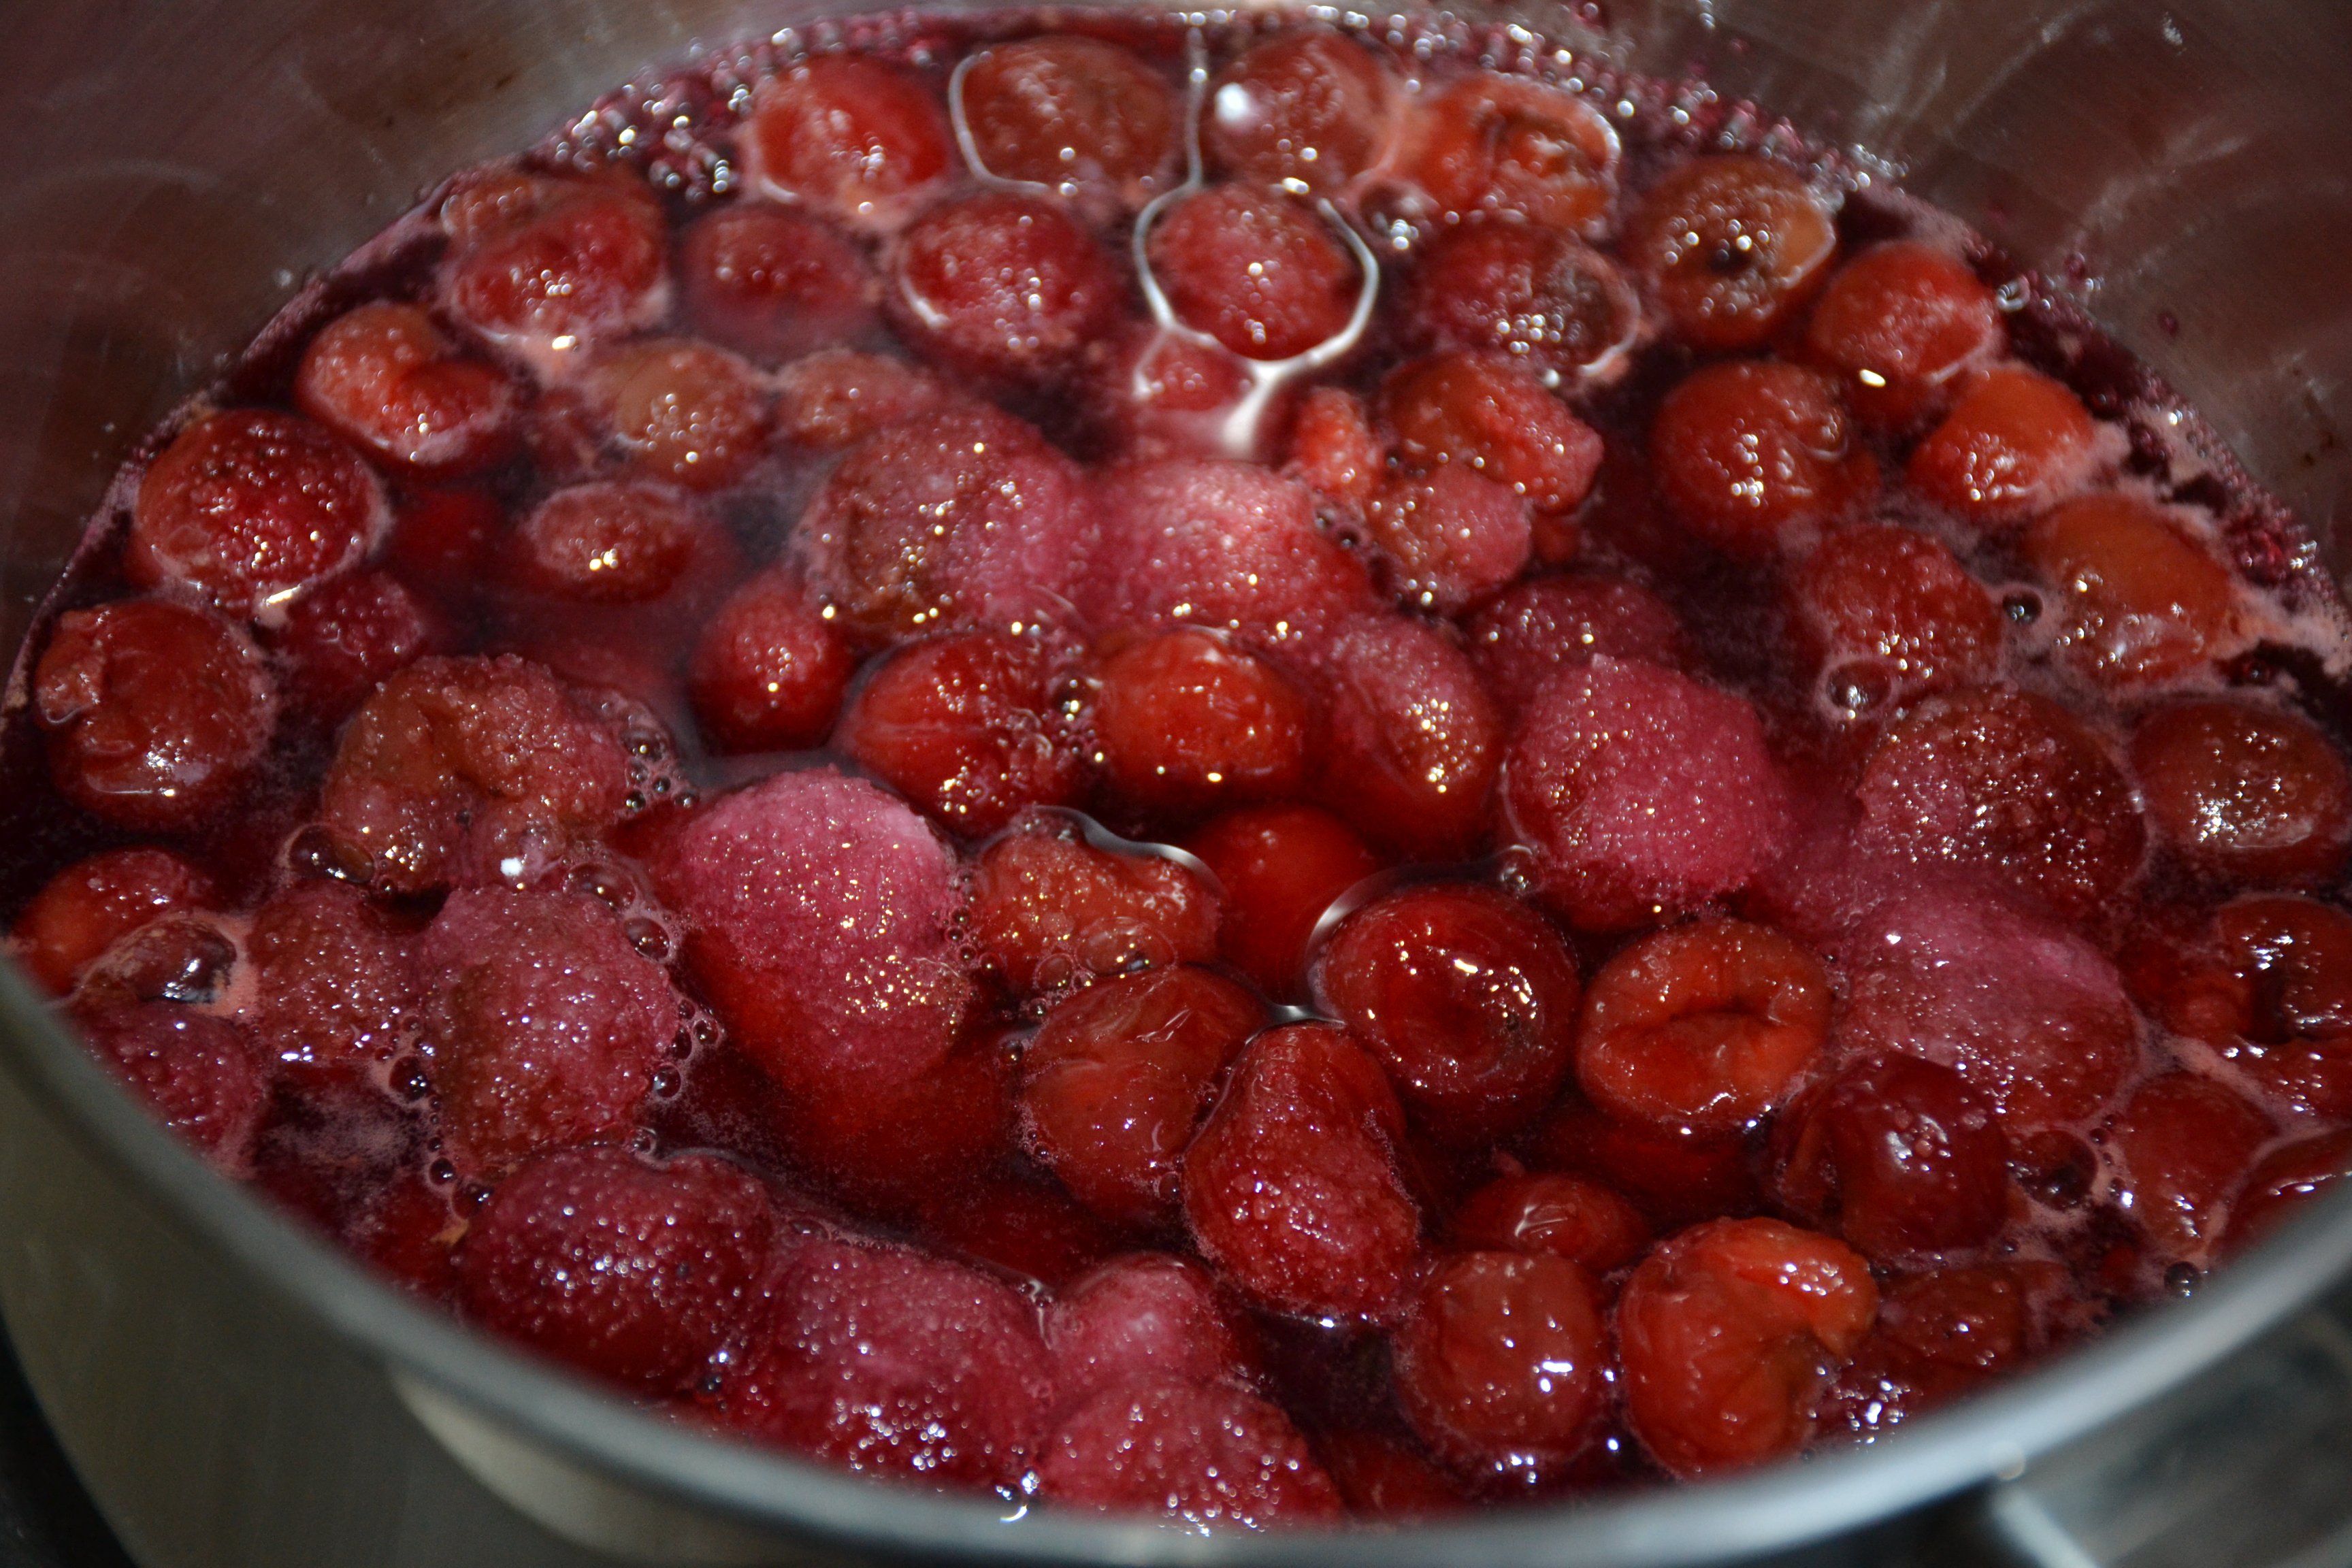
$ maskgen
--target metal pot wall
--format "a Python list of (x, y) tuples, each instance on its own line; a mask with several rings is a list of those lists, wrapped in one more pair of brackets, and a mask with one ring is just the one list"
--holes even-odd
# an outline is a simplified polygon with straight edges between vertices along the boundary
[[(152, 1566), (860, 1562), (932, 1556), (1069, 1563), (1676, 1563), (1791, 1553), (1807, 1561), (2255, 1562), (2330, 1539), (2352, 1442), (2352, 1339), (2315, 1304), (2352, 1276), (2352, 1201), (2335, 1201), (2198, 1293), (2054, 1365), (1871, 1448), (1702, 1487), (1424, 1529), (1219, 1540), (887, 1491), (677, 1430), (410, 1306), (208, 1172), (148, 1122), (57, 1029), (14, 973), (0, 973), (0, 1309), (61, 1439), (133, 1554)], [(0, 643), (11, 647), (137, 434), (218, 369), (310, 269), (332, 265), (450, 168), (520, 145), (632, 71), (818, 14), (803, 0), (127, 0), (3, 7), (18, 108), (0, 211)], [(2352, 148), (2335, 115), (2352, 78), (2352, 23), (2336, 0), (2177, 0), (2166, 10), (2134, 0), (1627, 0), (1609, 20), (1627, 64), (1672, 76), (1689, 71), (1895, 163), (1909, 189), (1955, 210), (2032, 264), (2084, 278), (2091, 310), (2182, 389), (2244, 462), (2342, 553), (2352, 534)], [(1560, 18), (1533, 5), (1516, 14), (1540, 29)]]

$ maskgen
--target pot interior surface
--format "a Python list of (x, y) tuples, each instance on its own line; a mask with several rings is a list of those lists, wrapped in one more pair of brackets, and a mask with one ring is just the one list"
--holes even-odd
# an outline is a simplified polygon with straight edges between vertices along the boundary
[[(144, 2), (104, 8), (33, 7), (10, 19), (21, 150), (0, 184), (0, 640), (14, 647), (121, 460), (150, 425), (213, 377), (310, 274), (334, 265), (453, 168), (526, 144), (635, 71), (822, 16), (827, 8), (724, 0), (488, 0), (468, 5)], [(2352, 558), (2352, 152), (2335, 110), (2352, 81), (2352, 37), (2333, 0), (2179, 0), (2161, 11), (2126, 0), (1887, 5), (1881, 0), (1625, 0), (1592, 35), (1593, 6), (1510, 11), (1529, 27), (1664, 77), (1698, 73), (1727, 97), (1752, 97), (1816, 136), (1863, 150), (1914, 194), (1951, 209), (2029, 265), (2071, 280), (2088, 310), (2182, 392), (2252, 474), (2296, 510), (2336, 573)], [(185, 1156), (119, 1097), (11, 976), (0, 988), (0, 1064), (101, 1161), (214, 1250), (361, 1348), (603, 1473), (719, 1511), (885, 1549), (1061, 1561), (1687, 1562), (1797, 1544), (1969, 1485), (2119, 1414), (2259, 1334), (2352, 1266), (2352, 1201), (2338, 1201), (2188, 1302), (1880, 1447), (1758, 1477), (1582, 1509), (1570, 1530), (1548, 1512), (1357, 1538), (1192, 1541), (1135, 1527), (1034, 1518), (1009, 1531), (989, 1507), (895, 1495), (678, 1432), (477, 1341), (373, 1286)]]

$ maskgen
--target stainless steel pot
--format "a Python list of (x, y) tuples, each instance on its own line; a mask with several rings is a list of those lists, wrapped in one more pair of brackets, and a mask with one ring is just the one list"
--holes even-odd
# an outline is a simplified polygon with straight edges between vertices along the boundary
[[(2051, 1367), (1866, 1449), (1706, 1486), (1426, 1529), (1221, 1539), (893, 1492), (677, 1430), (407, 1304), (203, 1168), (145, 1120), (57, 1029), (13, 973), (0, 973), (0, 1303), (37, 1394), (110, 1521), (142, 1563), (167, 1565), (820, 1563), (928, 1558), (1070, 1563), (1695, 1564), (1773, 1555), (1818, 1562), (1958, 1561), (1983, 1554), (2045, 1563), (2352, 1560), (2352, 1335), (2318, 1303), (2352, 1276), (2352, 1197), (2329, 1205), (2200, 1292)], [(824, 0), (110, 1), (76, 5), (0, 3), (18, 108), (0, 210), (0, 645), (13, 647), (112, 471), (142, 428), (216, 372), (309, 270), (331, 265), (449, 168), (520, 145), (635, 69), (824, 13)], [(2352, 81), (2352, 18), (2336, 0), (1626, 0), (1608, 16), (1614, 47), (1637, 69), (1708, 79), (1897, 164), (1909, 189), (1959, 212), (2029, 263), (2079, 279), (2092, 311), (2183, 389), (2251, 470), (2297, 507), (2341, 568), (2352, 529), (2352, 149), (2336, 116)], [(1534, 4), (1514, 14), (1548, 31), (1565, 18)]]

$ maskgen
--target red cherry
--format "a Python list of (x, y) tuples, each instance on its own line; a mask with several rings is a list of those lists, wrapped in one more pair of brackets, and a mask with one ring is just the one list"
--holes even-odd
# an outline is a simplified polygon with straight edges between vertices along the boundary
[(494, 659), (424, 658), (385, 680), (350, 720), (321, 787), (320, 820), (366, 860), (375, 885), (394, 892), (420, 892), (513, 858), (520, 872), (534, 872), (570, 845), (612, 825), (622, 814), (628, 785), (628, 762), (612, 733), (583, 712), (543, 668), (510, 656)]
[(2317, 728), (2295, 714), (2234, 701), (2198, 700), (2161, 708), (2142, 718), (2132, 739), (2132, 758), (2154, 836), (2187, 868), (2207, 879), (2310, 885), (2332, 878), (2352, 850), (2352, 769)]
[(149, 1002), (124, 1008), (85, 1014), (76, 1020), (99, 1059), (125, 1082), (162, 1124), (225, 1173), (240, 1177), (248, 1172), (253, 1144), (269, 1101), (267, 1074), (244, 1031), (226, 1018), (163, 1002)]
[(941, 1252), (1026, 1279), (1049, 1290), (1063, 1291), (1129, 1245), (1127, 1235), (1104, 1221), (1049, 1177), (1003, 1160), (1003, 1140), (998, 1137), (990, 1151), (998, 1159), (992, 1169), (947, 1177), (930, 1195), (914, 1194), (920, 1217), (918, 1233), (925, 1245)]
[(959, 398), (942, 377), (898, 359), (846, 349), (827, 349), (787, 364), (776, 378), (778, 395), (774, 415), (775, 430), (782, 440), (822, 451), (840, 451), (890, 426), (941, 409)]
[(1394, 433), (1394, 450), (1408, 469), (1423, 473), (1444, 464), (1462, 463), (1519, 492), (1539, 511), (1566, 511), (1581, 500), (1591, 487), (1601, 458), (1601, 441), (1528, 370), (1496, 355), (1455, 353), (1435, 354), (1408, 362), (1391, 372), (1382, 384), (1379, 405), (1381, 417)]
[(380, 300), (355, 308), (331, 322), (311, 341), (297, 371), (293, 397), (303, 413), (377, 459), (425, 474), (446, 476), (475, 471), (502, 458), (511, 447), (517, 395), (512, 381), (494, 365), (465, 357), (421, 306)]
[(1202, 150), (1215, 169), (1242, 179), (1330, 195), (1378, 162), (1393, 124), (1394, 81), (1370, 52), (1334, 32), (1309, 28), (1257, 43), (1217, 73), (1210, 82), (1201, 126)]
[(1054, 651), (1035, 638), (972, 631), (899, 648), (875, 669), (841, 715), (835, 746), (962, 836), (977, 838), (1000, 830), (1026, 806), (1076, 805), (1087, 788), (1085, 740)]
[(1980, 374), (1961, 393), (1948, 416), (1915, 448), (1906, 467), (1906, 482), (1919, 494), (1976, 527), (1990, 529), (2017, 525), (2084, 486), (2100, 461), (2100, 427), (2074, 394), (2060, 383), (2020, 364), (2002, 364)]
[(457, 1256), (458, 1300), (467, 1315), (509, 1338), (641, 1392), (673, 1392), (694, 1379), (753, 1310), (772, 1226), (765, 1189), (751, 1174), (713, 1155), (688, 1155), (656, 1167), (617, 1148), (558, 1151), (527, 1165), (499, 1186), (472, 1221)]
[(1307, 695), (1280, 669), (1214, 632), (1183, 626), (1132, 644), (1105, 660), (1096, 679), (1095, 718), (1097, 754), (1108, 787), (1123, 801), (1154, 813), (1176, 817), (1250, 800), (1293, 796), (1304, 785), (1316, 713)]
[[(1039, 1217), (1028, 1193), (1014, 1194), (982, 1182), (1008, 1152), (1011, 1058), (1002, 1037), (980, 1030), (951, 1045), (911, 1076), (896, 1078), (903, 1064), (862, 1060), (857, 1040), (831, 1040), (789, 1062), (777, 1061), (778, 1039), (772, 1026), (757, 1041), (762, 1066), (787, 1089), (775, 1114), (791, 1164), (821, 1190), (887, 1222), (903, 1226), (924, 1220), (941, 1237), (975, 1257), (1023, 1254), (1017, 1263), (1045, 1267), (1035, 1253), (1053, 1250), (1059, 1237), (1010, 1235), (1024, 1220)], [(965, 1241), (974, 1215), (952, 1213), (949, 1198), (997, 1207), (1007, 1233)], [(730, 996), (730, 1020), (742, 1016), (740, 999)], [(1064, 1216), (1047, 1212), (1046, 1226)]]
[(1864, 1442), (2025, 1361), (2036, 1339), (2023, 1268), (1946, 1268), (1892, 1280), (1881, 1300), (1878, 1321), (1840, 1376), (1823, 1412), (1823, 1425), (1843, 1424)]
[(856, 628), (877, 637), (902, 637), (924, 631), (1009, 625), (1069, 612), (1077, 574), (1087, 566), (1098, 519), (1085, 504), (1077, 470), (1027, 426), (985, 404), (954, 402), (878, 428), (848, 451), (812, 501), (794, 535), (793, 551), (811, 584), (835, 603)]
[(1562, 1258), (1598, 1277), (1634, 1261), (1650, 1245), (1652, 1229), (1634, 1205), (1606, 1185), (1564, 1173), (1532, 1173), (1501, 1177), (1473, 1193), (1454, 1212), (1450, 1227), (1455, 1245), (1475, 1250), (1513, 1252)]
[(1789, 823), (1787, 795), (1753, 712), (1741, 700), (1656, 667), (1599, 657), (1554, 678), (1525, 710), (1506, 756), (1502, 798), (1513, 836), (1534, 851), (1536, 884), (1543, 898), (1581, 930), (1629, 930), (1696, 909), (1708, 900), (1744, 886), (1776, 857)]
[(2238, 1191), (2260, 1152), (2273, 1141), (2276, 1131), (2269, 1116), (2214, 1079), (2189, 1072), (2172, 1072), (2147, 1081), (2135, 1092), (2112, 1128), (2110, 1142), (2131, 1211), (2161, 1254), (2202, 1262), (2218, 1243), (2231, 1197)]
[(1170, 1383), (1107, 1392), (1066, 1416), (1045, 1447), (1038, 1470), (1041, 1493), (1049, 1500), (1127, 1514), (1165, 1514), (1204, 1533), (1223, 1526), (1256, 1530), (1338, 1520), (1343, 1509), (1336, 1488), (1290, 1420), (1278, 1407), (1241, 1390)]
[(863, 57), (834, 53), (806, 59), (759, 86), (743, 132), (741, 148), (754, 188), (779, 201), (804, 203), (820, 213), (862, 227), (887, 227), (916, 205), (948, 173), (953, 158), (953, 135), (946, 112), (929, 85), (908, 71)]
[(2338, 1184), (2352, 1176), (2352, 1128), (2305, 1138), (2277, 1147), (2254, 1164), (2233, 1203), (2224, 1240), (2232, 1252), (2254, 1244), (2303, 1210), (2315, 1198), (2335, 1192)]
[(1869, 756), (1857, 792), (1863, 816), (1856, 839), (1864, 848), (1984, 873), (2066, 918), (2080, 920), (2109, 906), (2139, 872), (2147, 833), (2129, 785), (2097, 739), (2075, 716), (2042, 697), (2005, 687), (1977, 687), (1933, 700), (1892, 725)]
[(2235, 648), (2242, 635), (2237, 591), (2230, 569), (2181, 525), (2145, 502), (2119, 494), (2100, 494), (2069, 501), (2036, 522), (2023, 541), (2026, 558), (2034, 570), (2058, 591), (2058, 646), (2062, 656), (2102, 685), (2126, 689), (2187, 677)]
[(1499, 893), (1472, 885), (1423, 884), (1390, 894), (1353, 912), (1339, 926), (1314, 962), (1311, 978), (1319, 1010), (1339, 1020), (1385, 1066), (1406, 1104), (1446, 1142), (1467, 1144), (1509, 1135), (1543, 1110), (1570, 1070), (1580, 992), (1573, 956), (1538, 914)]
[(381, 565), (412, 593), (446, 610), (468, 605), (484, 574), (495, 537), (505, 529), (506, 510), (494, 496), (473, 487), (417, 490), (402, 500)]
[(2255, 897), (2237, 899), (2189, 932), (2144, 928), (2126, 945), (2124, 963), (2136, 991), (2166, 1028), (2212, 1046), (2257, 1088), (2282, 1104), (2332, 1121), (2352, 1118), (2352, 916), (2303, 897)]
[(763, 573), (735, 591), (704, 629), (693, 653), (689, 679), (694, 710), (706, 740), (715, 751), (732, 752), (801, 750), (820, 744), (830, 731), (857, 663), (841, 629), (819, 609), (798, 576), (780, 568)]
[(1075, 396), (1094, 405), (1080, 411), (1116, 460), (1140, 463), (1188, 457), (1256, 456), (1286, 394), (1277, 392), (1272, 404), (1254, 407), (1248, 403), (1253, 379), (1247, 362), (1221, 346), (1137, 319), (1111, 334), (1107, 353), (1096, 347), (1086, 351), (1089, 367)]
[(1875, 246), (1848, 259), (1831, 278), (1805, 328), (1803, 348), (1808, 359), (1838, 375), (1844, 400), (1864, 424), (1880, 430), (1899, 430), (1939, 410), (1958, 377), (1996, 356), (2007, 342), (1996, 300), (1963, 262), (1925, 243), (1900, 239)]
[(1432, 625), (1401, 616), (1366, 616), (1350, 623), (1332, 642), (1322, 661), (1321, 679), (1328, 731), (1320, 788), (1323, 798), (1369, 840), (1423, 860), (1458, 858), (1472, 850), (1480, 838), (1501, 760), (1503, 724), (1465, 654)]
[(1831, 1004), (1828, 976), (1813, 953), (1770, 927), (1727, 920), (1677, 926), (1645, 937), (1612, 959), (1593, 978), (1577, 1034), (1575, 1068), (1582, 1090), (1602, 1111), (1627, 1121), (1728, 1132), (1780, 1105), (1799, 1088), (1827, 1037)]
[(112, 825), (149, 831), (184, 831), (199, 825), (231, 802), (257, 772), (277, 719), (277, 699), (257, 650), (241, 631), (210, 612), (161, 600), (123, 600), (62, 616), (34, 671), (31, 695), (56, 786), (73, 804)]
[(690, 500), (668, 486), (644, 479), (596, 480), (572, 485), (551, 494), (518, 524), (506, 550), (510, 572), (520, 587), (551, 597), (580, 604), (638, 604), (658, 598), (680, 580), (695, 551), (696, 535), (712, 527)]
[(1418, 1435), (1438, 1454), (1462, 1469), (1522, 1479), (1564, 1468), (1591, 1436), (1603, 1413), (1611, 1351), (1599, 1294), (1583, 1268), (1561, 1258), (1504, 1252), (1471, 1252), (1446, 1258), (1424, 1279), (1393, 1340), (1397, 1399)]
[(1540, 371), (1568, 377), (1605, 377), (1616, 367), (1639, 322), (1639, 303), (1614, 262), (1562, 233), (1529, 224), (1487, 223), (1464, 226), (1439, 234), (1406, 279), (1396, 309), (1410, 341), (1436, 350), (1501, 351)]
[(1320, 215), (1282, 194), (1227, 184), (1177, 199), (1153, 224), (1147, 246), (1150, 268), (1177, 320), (1247, 359), (1286, 361), (1339, 336), (1350, 324), (1363, 283), (1359, 262)]
[(964, 934), (974, 962), (1022, 995), (1051, 992), (1094, 978), (1209, 959), (1214, 952), (1220, 904), (1213, 891), (1179, 860), (1146, 852), (1118, 853), (1087, 843), (1068, 818), (1041, 814), (1017, 822), (1014, 831), (982, 850), (969, 872)]
[(355, 888), (335, 881), (304, 881), (276, 893), (256, 911), (246, 946), (253, 967), (251, 1024), (261, 1047), (304, 1084), (322, 1078), (354, 1075), (370, 1067), (386, 1065), (413, 1040), (420, 990), (409, 931)]
[(952, 373), (1019, 385), (1052, 384), (1071, 370), (1085, 349), (1101, 339), (1124, 312), (1128, 290), (1100, 243), (1061, 205), (1050, 200), (1003, 192), (987, 192), (935, 206), (900, 234), (888, 252), (886, 309), (902, 341)]
[(1676, 168), (1646, 193), (1625, 226), (1622, 251), (1681, 338), (1702, 352), (1737, 350), (1763, 344), (1825, 282), (1837, 241), (1832, 213), (1798, 174), (1781, 165), (1749, 154), (1699, 157)]
[(1482, 72), (1465, 78), (1416, 107), (1401, 171), (1448, 217), (1484, 213), (1521, 219), (1532, 227), (1571, 230), (1594, 237), (1606, 226), (1615, 195), (1619, 142), (1608, 123), (1580, 98), (1537, 81)]
[(872, 335), (880, 285), (858, 247), (821, 220), (792, 208), (752, 203), (726, 206), (694, 222), (678, 237), (676, 261), (686, 319), (695, 332), (761, 363), (773, 364)]
[(440, 216), (451, 245), (439, 279), (440, 300), (454, 316), (546, 374), (566, 373), (596, 346), (653, 325), (667, 309), (667, 242), (663, 215), (649, 191), (622, 176), (579, 179), (498, 172), (463, 180), (444, 203)]
[(1307, 943), (1319, 920), (1341, 894), (1379, 869), (1381, 862), (1351, 830), (1328, 813), (1305, 805), (1245, 807), (1219, 817), (1187, 837), (1184, 847), (1206, 864), (1225, 889), (1226, 910), (1218, 942), (1223, 956), (1270, 996), (1284, 1000), (1297, 992)]
[(1665, 1127), (1616, 1121), (1570, 1095), (1542, 1126), (1536, 1139), (1536, 1153), (1545, 1166), (1570, 1171), (1591, 1182), (1612, 1184), (1633, 1199), (1657, 1226), (1669, 1229), (1704, 1219), (1754, 1212), (1760, 1203), (1745, 1141), (1741, 1136), (1698, 1132), (1686, 1127)]
[(1043, 37), (992, 47), (972, 57), (962, 71), (960, 91), (961, 116), (980, 164), (995, 178), (1051, 186), (1063, 195), (1105, 197), (1132, 210), (1173, 184), (1182, 128), (1182, 107), (1171, 85), (1131, 51), (1107, 41), (1081, 37)]
[(750, 365), (723, 350), (689, 339), (658, 339), (633, 344), (598, 363), (591, 374), (590, 391), (632, 467), (645, 476), (699, 491), (723, 490), (740, 480), (763, 452), (768, 432), (768, 395)]
[(855, 1472), (923, 1483), (982, 1489), (1017, 1482), (1037, 1456), (1052, 1394), (1050, 1365), (1032, 1303), (1011, 1287), (969, 1268), (904, 1248), (819, 1239), (798, 1247), (771, 1288), (770, 1304), (721, 1384), (717, 1407), (730, 1426)]
[(232, 410), (201, 420), (176, 437), (142, 478), (124, 545), (124, 572), (139, 586), (184, 584), (232, 617), (273, 616), (293, 597), (359, 563), (385, 536), (392, 516), (381, 487), (359, 455), (320, 426), (298, 416), (264, 410)]
[(1563, 575), (1524, 579), (1478, 607), (1464, 623), (1467, 650), (1482, 681), (1507, 718), (1517, 716), (1554, 674), (1600, 656), (1685, 670), (1694, 663), (1679, 617), (1664, 601), (1630, 581), (1598, 576)]
[(1650, 450), (1659, 492), (1678, 521), (1709, 545), (1735, 556), (1758, 560), (1801, 542), (1870, 499), (1878, 487), (1875, 461), (1852, 446), (1850, 426), (1833, 383), (1819, 373), (1785, 363), (1742, 361), (1712, 365), (1694, 373), (1668, 394), (1651, 428)]
[(1164, 1252), (1139, 1252), (1112, 1259), (1062, 1290), (1046, 1310), (1044, 1333), (1055, 1359), (1060, 1398), (1072, 1406), (1112, 1389), (1162, 1382), (1249, 1386), (1255, 1357), (1206, 1270), (1194, 1262)]
[(1419, 1250), (1420, 1212), (1399, 1174), (1397, 1160), (1404, 1131), (1402, 1111), (1377, 1063), (1344, 1031), (1306, 1024), (1260, 1035), (1236, 1062), (1226, 1091), (1184, 1155), (1182, 1186), (1186, 1215), (1200, 1252), (1221, 1276), (1268, 1310), (1311, 1319), (1387, 1321), (1401, 1311)]
[(1752, 1466), (1796, 1451), (1810, 1438), (1831, 1380), (1862, 1343), (1875, 1317), (1878, 1295), (1864, 1259), (1836, 1241), (1769, 1219), (1718, 1221), (1695, 1227), (1662, 1244), (1636, 1270), (1621, 1299), (1618, 1325), (1628, 1415), (1644, 1446), (1665, 1469), (1683, 1479)]
[(439, 616), (394, 575), (370, 570), (348, 574), (293, 603), (272, 646), (288, 667), (285, 689), (289, 706), (316, 721), (331, 724), (345, 717), (386, 678), (429, 652), (444, 651), (453, 639)]
[(1874, 524), (1843, 530), (1823, 540), (1791, 577), (1784, 593), (1790, 638), (1806, 670), (1831, 680), (1830, 700), (1837, 703), (1844, 691), (1868, 691), (1874, 705), (1898, 705), (1922, 695), (1986, 680), (1999, 669), (2004, 627), (2000, 607), (1946, 546), (1927, 535), (1892, 525)]
[(423, 1016), (433, 1050), (428, 1071), (440, 1102), (451, 1153), (465, 1170), (493, 1173), (551, 1147), (612, 1137), (628, 1129), (677, 1027), (677, 999), (663, 970), (635, 952), (609, 910), (591, 897), (491, 889), (455, 891), (416, 942), (417, 973), (433, 978)]
[(77, 862), (52, 876), (17, 918), (9, 937), (9, 952), (35, 983), (56, 996), (67, 994), (83, 972), (119, 942), (151, 923), (172, 914), (214, 910), (221, 900), (210, 878), (199, 868), (165, 849), (137, 847), (103, 852)]
[(1454, 1477), (1432, 1461), (1410, 1436), (1369, 1430), (1337, 1430), (1318, 1433), (1318, 1449), (1353, 1516), (1398, 1522), (1453, 1514), (1472, 1506), (1464, 1488)]
[(1774, 1187), (1782, 1203), (1814, 1224), (1834, 1231), (1874, 1260), (1888, 1263), (1981, 1245), (1994, 1238), (2007, 1218), (2007, 1145), (1990, 1103), (1950, 1067), (1916, 1057), (1893, 1055), (1865, 1058), (1805, 1093), (1785, 1110), (1773, 1127)]

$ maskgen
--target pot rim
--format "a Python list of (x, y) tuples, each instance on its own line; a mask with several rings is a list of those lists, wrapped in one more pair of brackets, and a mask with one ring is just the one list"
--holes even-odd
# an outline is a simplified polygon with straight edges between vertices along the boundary
[(818, 1538), (838, 1546), (998, 1563), (1286, 1565), (1327, 1563), (1335, 1539), (1362, 1568), (1458, 1561), (1507, 1568), (1670, 1568), (1803, 1546), (2029, 1470), (2037, 1459), (2179, 1386), (2303, 1308), (2352, 1268), (2352, 1187), (2316, 1205), (2188, 1298), (2143, 1311), (2085, 1346), (1863, 1447), (1781, 1462), (1748, 1474), (1571, 1502), (1509, 1508), (1473, 1521), (1346, 1526), (1201, 1537), (1160, 1526), (922, 1493), (867, 1480), (665, 1420), (555, 1364), (502, 1346), (396, 1290), (185, 1149), (89, 1057), (11, 964), (0, 975), (0, 1065), (89, 1154), (131, 1182), (142, 1199), (191, 1230), (208, 1251), (259, 1278), (353, 1349), (401, 1369), (510, 1431), (617, 1481), (748, 1524)]

